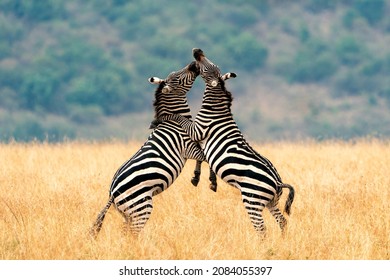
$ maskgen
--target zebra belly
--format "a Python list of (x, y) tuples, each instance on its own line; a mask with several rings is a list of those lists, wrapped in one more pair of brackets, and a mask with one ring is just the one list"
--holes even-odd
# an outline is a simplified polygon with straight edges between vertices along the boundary
[(252, 193), (260, 192), (264, 198), (272, 198), (276, 192), (276, 188), (278, 180), (273, 171), (273, 169), (266, 164), (245, 145), (242, 144), (243, 142), (233, 138), (228, 145), (220, 146), (212, 152), (209, 150), (205, 152), (210, 165), (215, 173), (223, 180), (231, 185), (236, 187), (242, 190), (243, 188), (250, 189)]
[(141, 160), (132, 160), (122, 167), (121, 172), (117, 173), (113, 180), (110, 190), (110, 194), (114, 196), (114, 200), (117, 206), (125, 203), (129, 205), (136, 202), (137, 200), (146, 196), (146, 194), (151, 197), (160, 193), (170, 186), (176, 179), (180, 173), (184, 165), (170, 162), (161, 157), (157, 157), (150, 153), (151, 157), (146, 157)]

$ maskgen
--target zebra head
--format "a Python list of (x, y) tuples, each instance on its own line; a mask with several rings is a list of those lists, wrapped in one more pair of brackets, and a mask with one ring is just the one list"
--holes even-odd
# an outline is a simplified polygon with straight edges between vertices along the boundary
[(193, 61), (182, 69), (171, 73), (164, 79), (156, 77), (152, 77), (148, 79), (150, 83), (159, 85), (155, 93), (155, 100), (153, 104), (155, 108), (155, 118), (158, 119), (158, 117), (164, 114), (179, 114), (191, 119), (190, 108), (188, 104), (186, 95), (192, 87), (195, 80), (199, 74), (199, 67), (195, 61)]
[(177, 71), (175, 71), (169, 74), (166, 79), (162, 79), (157, 77), (153, 77), (149, 78), (149, 82), (153, 84), (158, 84), (159, 86), (158, 90), (165, 94), (168, 93), (182, 94), (186, 94), (191, 88), (196, 78), (199, 74), (199, 67), (195, 61), (193, 61), (182, 69)]
[(201, 49), (193, 49), (193, 55), (199, 67), (200, 75), (206, 84), (206, 88), (203, 97), (203, 101), (202, 106), (214, 106), (223, 107), (227, 106), (230, 108), (233, 99), (232, 95), (225, 87), (225, 80), (236, 77), (236, 73), (231, 73), (229, 72), (223, 75), (222, 76), (218, 66), (211, 61), (206, 57)]
[(220, 80), (224, 81), (230, 78), (235, 78), (237, 74), (230, 72), (227, 73), (223, 75), (222, 76), (219, 67), (208, 59), (204, 54), (202, 50), (194, 47), (193, 51), (193, 55), (199, 67), (200, 75), (207, 85), (212, 86), (210, 87), (215, 87), (218, 85), (219, 81)]

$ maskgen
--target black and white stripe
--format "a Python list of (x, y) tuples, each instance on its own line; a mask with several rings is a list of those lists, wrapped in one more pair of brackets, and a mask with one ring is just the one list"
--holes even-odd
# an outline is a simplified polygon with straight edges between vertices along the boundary
[[(96, 236), (100, 230), (106, 213), (113, 202), (119, 212), (123, 215), (128, 226), (133, 233), (139, 233), (144, 227), (151, 214), (153, 206), (153, 197), (168, 188), (179, 175), (187, 159), (205, 160), (205, 156), (199, 145), (191, 140), (179, 124), (173, 121), (168, 121), (157, 125), (155, 129), (138, 152), (120, 167), (113, 177), (109, 192), (109, 199), (106, 205), (99, 214), (91, 230), (91, 235)], [(155, 95), (155, 117), (159, 118), (161, 114), (172, 113), (179, 114), (186, 119), (191, 118), (190, 109), (187, 102), (186, 94), (191, 88), (199, 72), (197, 64), (193, 62), (180, 70), (172, 73), (164, 80), (156, 77), (150, 78), (149, 82), (158, 85)]]
[(231, 111), (232, 96), (230, 92), (226, 90), (224, 79), (235, 77), (234, 73), (221, 76), (219, 68), (204, 56), (203, 52), (199, 49), (193, 49), (194, 55), (200, 68), (200, 74), (206, 85), (201, 109), (198, 113), (194, 122), (176, 115), (165, 116), (161, 119), (176, 120), (181, 124), (194, 141), (201, 142), (206, 158), (212, 169), (218, 176), (231, 185), (236, 187), (241, 191), (243, 203), (256, 230), (264, 233), (265, 227), (262, 212), (264, 208), (268, 208), (277, 221), (282, 230), (286, 227), (287, 222), (278, 207), (278, 202), (284, 188), (289, 188), (289, 194), (285, 207), (285, 212), (289, 215), (294, 196), (294, 188), (282, 182), (281, 178), (276, 169), (268, 159), (258, 153), (247, 143), (233, 118)]

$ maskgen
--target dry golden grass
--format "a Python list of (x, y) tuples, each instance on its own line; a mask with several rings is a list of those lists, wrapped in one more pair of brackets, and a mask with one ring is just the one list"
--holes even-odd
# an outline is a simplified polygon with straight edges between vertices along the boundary
[[(108, 199), (108, 189), (112, 176), (118, 167), (140, 147), (140, 143), (83, 143), (73, 142), (55, 145), (47, 144), (0, 144), (0, 249), (0, 259), (240, 259), (390, 259), (389, 235), (390, 229), (389, 193), (390, 179), (390, 143), (373, 140), (362, 140), (355, 143), (334, 142), (272, 143), (258, 145), (254, 147), (273, 162), (286, 182), (295, 186), (296, 196), (289, 219), (289, 228), (286, 236), (282, 237), (279, 229), (267, 210), (264, 215), (269, 235), (263, 240), (257, 236), (242, 205), (239, 191), (219, 181), (218, 193), (214, 193), (208, 189), (208, 171), (205, 164), (200, 184), (196, 189), (190, 183), (194, 161), (189, 161), (180, 177), (169, 189), (154, 198), (154, 211), (143, 232), (137, 239), (122, 232), (122, 218), (113, 207), (109, 211), (98, 239), (93, 241), (88, 235), (89, 228)], [(287, 196), (285, 192), (281, 201), (283, 205)]]

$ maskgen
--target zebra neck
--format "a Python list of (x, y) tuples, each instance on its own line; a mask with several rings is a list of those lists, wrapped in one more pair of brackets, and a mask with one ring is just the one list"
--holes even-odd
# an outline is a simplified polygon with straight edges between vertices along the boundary
[(154, 102), (155, 110), (155, 118), (158, 118), (157, 119), (163, 115), (170, 114), (176, 114), (181, 115), (187, 118), (191, 119), (191, 112), (186, 98), (181, 96), (176, 96), (178, 97), (173, 98), (170, 96), (167, 98), (161, 98), (161, 97)]
[(225, 98), (219, 98), (213, 97), (215, 96), (209, 97), (205, 96), (202, 103), (202, 108), (204, 108), (210, 110), (215, 110), (222, 111), (227, 110), (225, 111), (230, 111), (230, 109), (231, 103)]
[(207, 110), (209, 115), (210, 114), (214, 113), (217, 114), (222, 114), (220, 113), (231, 114), (230, 107), (225, 104), (212, 104), (208, 103), (206, 104), (202, 104), (202, 109)]
[(172, 110), (168, 108), (164, 109), (166, 110), (162, 110), (155, 114), (155, 119), (160, 119), (162, 116), (167, 115), (171, 115), (171, 114), (184, 116), (185, 117), (189, 119), (193, 118), (192, 117), (191, 113), (189, 109), (187, 110)]
[(206, 90), (204, 94), (202, 103), (202, 107), (209, 107), (215, 109), (223, 110), (226, 109), (230, 111), (233, 99), (231, 93), (228, 91), (222, 91), (221, 89), (207, 90), (207, 87)]

